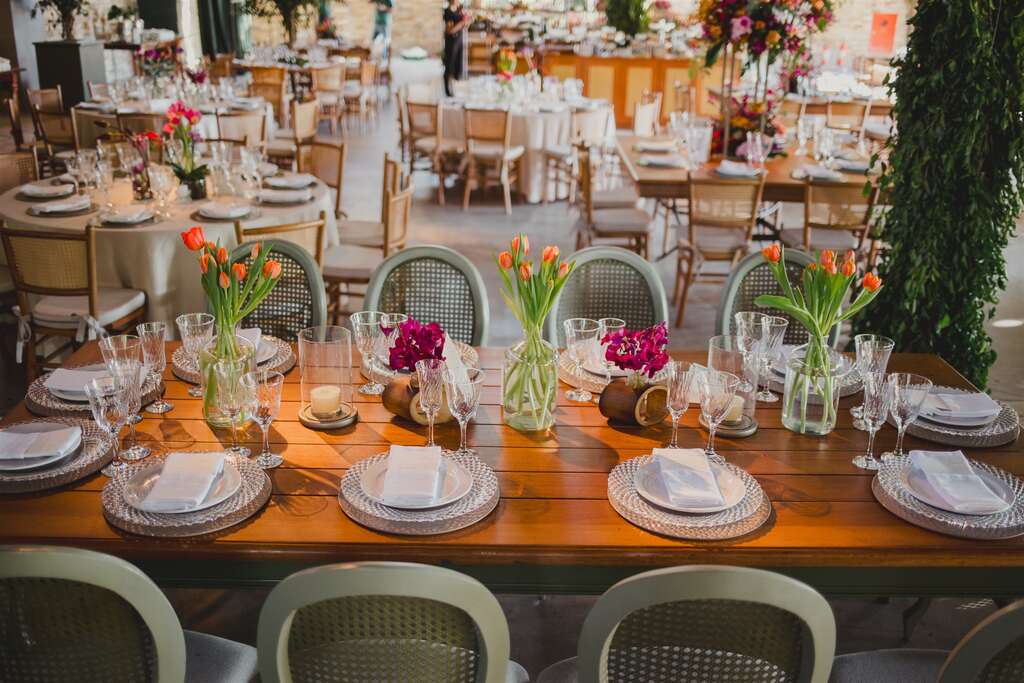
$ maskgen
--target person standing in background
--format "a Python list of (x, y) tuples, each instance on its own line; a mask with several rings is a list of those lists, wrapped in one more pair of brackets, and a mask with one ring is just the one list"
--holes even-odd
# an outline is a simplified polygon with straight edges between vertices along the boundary
[(373, 29), (372, 41), (376, 41), (379, 36), (383, 42), (383, 56), (385, 63), (389, 57), (390, 46), (392, 13), (393, 9), (393, 0), (372, 0), (375, 5), (374, 30)]
[(460, 0), (449, 0), (447, 7), (443, 10), (444, 30), (444, 52), (443, 57), (445, 94), (452, 97), (451, 81), (464, 79), (465, 31), (472, 19), (470, 14), (464, 9)]

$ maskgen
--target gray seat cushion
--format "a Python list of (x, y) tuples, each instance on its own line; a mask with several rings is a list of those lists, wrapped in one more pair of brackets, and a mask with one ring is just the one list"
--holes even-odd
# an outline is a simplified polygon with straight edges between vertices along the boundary
[(947, 656), (946, 651), (918, 649), (891, 649), (842, 655), (835, 658), (829, 683), (935, 683), (939, 672)]
[(257, 679), (257, 653), (255, 648), (244, 644), (203, 633), (186, 630), (184, 632), (186, 651), (186, 683), (248, 683)]

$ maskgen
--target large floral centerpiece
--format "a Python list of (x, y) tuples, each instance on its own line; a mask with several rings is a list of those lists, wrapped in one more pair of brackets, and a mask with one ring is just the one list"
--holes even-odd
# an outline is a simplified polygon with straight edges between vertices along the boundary
[(201, 164), (196, 146), (203, 139), (201, 134), (195, 127), (203, 116), (198, 110), (190, 108), (180, 100), (174, 102), (169, 108), (166, 115), (168, 120), (162, 130), (170, 137), (166, 148), (171, 160), (171, 167), (180, 181), (187, 186), (193, 199), (201, 199), (206, 196), (205, 179), (209, 172), (207, 165)]
[(503, 97), (511, 93), (512, 82), (517, 64), (518, 60), (516, 53), (512, 48), (502, 47), (498, 52), (495, 58), (496, 76)]
[(601, 393), (599, 404), (600, 411), (609, 421), (646, 426), (661, 422), (667, 414), (665, 395), (665, 387), (655, 384), (656, 377), (670, 359), (666, 350), (668, 339), (666, 322), (641, 330), (624, 329), (607, 334), (600, 342), (605, 348), (604, 357), (605, 361), (626, 372), (627, 377), (610, 382)]
[(495, 260), (502, 280), (501, 296), (523, 328), (524, 339), (506, 350), (503, 366), (502, 381), (503, 416), (506, 424), (523, 431), (544, 431), (553, 424), (557, 384), (557, 352), (553, 346), (542, 338), (543, 324), (574, 266), (574, 262), (566, 262), (561, 259), (558, 247), (550, 245), (543, 248), (540, 266), (535, 268), (532, 260), (528, 258), (530, 250), (528, 237), (521, 233), (512, 238), (509, 250), (500, 253)]
[[(723, 141), (726, 134), (726, 126), (720, 121), (714, 127), (712, 148), (714, 152), (724, 153), (729, 156), (742, 156), (742, 149), (746, 143), (746, 133), (759, 131), (771, 139), (785, 131), (777, 116), (777, 100), (772, 97), (773, 93), (769, 91), (768, 97), (762, 101), (756, 102), (746, 95), (739, 97), (733, 96), (730, 111), (730, 124), (728, 128), (728, 147), (723, 149)], [(779, 146), (773, 144), (768, 156), (783, 154), (783, 149)]]
[(847, 308), (843, 308), (849, 290), (858, 277), (855, 252), (849, 250), (840, 264), (838, 255), (829, 250), (820, 251), (819, 260), (804, 268), (797, 286), (791, 284), (787, 273), (784, 248), (777, 244), (764, 249), (762, 253), (782, 291), (783, 295), (760, 295), (754, 302), (759, 306), (781, 310), (803, 326), (809, 335), (809, 342), (793, 351), (787, 361), (782, 418), (784, 426), (797, 433), (827, 434), (835, 427), (840, 383), (849, 370), (848, 362), (828, 345), (828, 337), (835, 326), (851, 318), (874, 300), (882, 285), (881, 279), (871, 272), (865, 273), (861, 281), (861, 290)]
[(144, 76), (154, 79), (168, 77), (174, 74), (178, 67), (178, 55), (183, 52), (182, 48), (169, 44), (161, 46), (146, 48), (140, 48), (138, 54), (138, 62)]

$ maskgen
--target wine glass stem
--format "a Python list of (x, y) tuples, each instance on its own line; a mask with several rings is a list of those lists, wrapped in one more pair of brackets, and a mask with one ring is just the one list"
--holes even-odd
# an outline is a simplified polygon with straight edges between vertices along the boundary
[(898, 430), (898, 437), (896, 447), (894, 454), (896, 456), (903, 456), (903, 439), (906, 427), (902, 425)]
[(229, 417), (229, 427), (231, 438), (232, 449), (237, 451), (238, 445), (237, 438), (237, 434), (235, 422), (235, 415), (231, 414)]
[(706, 451), (707, 455), (712, 455), (715, 453), (714, 448), (714, 439), (716, 427), (709, 422), (709, 437), (707, 446)]
[(269, 430), (270, 422), (265, 423), (260, 425), (261, 427), (263, 444), (262, 449), (262, 454), (266, 455), (270, 455), (269, 440)]
[(460, 432), (460, 444), (459, 451), (464, 452), (468, 450), (467, 437), (467, 425), (468, 421), (464, 420), (459, 420)]
[(873, 452), (873, 444), (875, 437), (876, 431), (869, 428), (869, 437), (868, 439), (866, 455), (869, 461), (874, 459)]
[(428, 435), (427, 446), (430, 447), (434, 446), (434, 419), (435, 419), (433, 414), (428, 414)]
[(679, 417), (674, 415), (672, 417), (672, 430), (670, 443), (668, 448), (678, 448), (677, 440), (678, 428)]
[(135, 427), (135, 423), (130, 418), (129, 423), (129, 437), (128, 444), (126, 444), (126, 447), (133, 447), (137, 445), (137, 437)]

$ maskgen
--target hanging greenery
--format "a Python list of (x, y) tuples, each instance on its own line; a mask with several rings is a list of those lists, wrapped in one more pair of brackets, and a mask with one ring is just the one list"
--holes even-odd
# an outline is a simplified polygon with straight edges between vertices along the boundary
[(631, 37), (646, 32), (650, 21), (647, 5), (647, 0), (607, 0), (605, 11), (609, 25)]
[(888, 144), (890, 154), (880, 182), (891, 206), (881, 224), (881, 238), (889, 246), (879, 272), (886, 285), (873, 307), (858, 320), (858, 328), (892, 337), (900, 351), (937, 353), (982, 389), (996, 355), (984, 326), (1007, 283), (1003, 253), (1024, 205), (1024, 9), (1019, 2), (999, 0), (956, 1), (920, 0), (913, 18), (906, 56), (895, 62), (896, 80), (888, 86), (897, 99), (893, 113), (899, 131)]
[(246, 14), (266, 18), (280, 17), (287, 35), (287, 41), (289, 45), (294, 41), (296, 29), (301, 22), (308, 22), (317, 16), (319, 5), (319, 0), (245, 0), (241, 10)]

